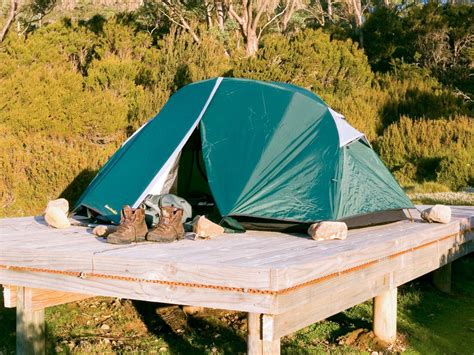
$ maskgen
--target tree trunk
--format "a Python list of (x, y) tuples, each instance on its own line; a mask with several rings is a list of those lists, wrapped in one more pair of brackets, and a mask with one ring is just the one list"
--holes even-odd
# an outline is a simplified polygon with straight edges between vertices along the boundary
[(288, 28), (288, 25), (293, 16), (294, 13), (297, 8), (297, 5), (296, 0), (287, 0), (289, 3), (287, 5), (286, 11), (284, 12), (283, 17), (281, 22), (282, 26), (282, 32), (286, 32)]
[(332, 22), (333, 18), (333, 5), (332, 0), (328, 0), (327, 3), (327, 13), (330, 21)]
[(208, 28), (208, 29), (212, 29), (213, 25), (212, 14), (212, 4), (207, 1), (205, 1), (206, 15), (206, 20)]
[(352, 7), (353, 15), (355, 20), (356, 30), (359, 36), (359, 42), (361, 47), (363, 47), (364, 43), (363, 32), (362, 33), (363, 17), (361, 0), (352, 0)]
[(252, 56), (257, 52), (258, 48), (258, 38), (256, 32), (257, 31), (250, 31), (247, 33), (246, 40), (246, 53), (248, 57)]
[(361, 27), (363, 22), (362, 15), (362, 7), (361, 0), (353, 0), (353, 13), (355, 18), (356, 24), (356, 25), (359, 29)]
[(10, 8), (7, 17), (6, 21), (3, 27), (0, 32), (0, 43), (2, 43), (14, 19), (16, 15), (17, 5), (18, 5), (17, 0), (11, 0)]
[(225, 14), (224, 13), (224, 9), (222, 1), (217, 1), (216, 0), (215, 5), (217, 16), (217, 21), (218, 27), (220, 31), (224, 31), (224, 18)]

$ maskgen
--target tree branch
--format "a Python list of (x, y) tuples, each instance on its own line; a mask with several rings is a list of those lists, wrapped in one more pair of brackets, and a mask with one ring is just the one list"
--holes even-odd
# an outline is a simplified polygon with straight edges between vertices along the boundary
[(258, 36), (258, 38), (259, 40), (265, 28), (268, 26), (279, 17), (283, 15), (287, 10), (290, 2), (287, 2), (287, 4), (285, 8), (279, 13), (277, 14), (271, 19), (263, 26), (260, 28)]
[(257, 11), (257, 13), (251, 24), (254, 31), (256, 31), (257, 27), (258, 27), (258, 23), (260, 20), (260, 18), (265, 11), (268, 5), (269, 1), (270, 0), (264, 0), (260, 7)]
[(165, 12), (159, 9), (157, 10), (161, 13), (173, 23), (178, 26), (186, 30), (188, 29), (184, 26), (184, 25), (180, 23), (175, 20)]
[(163, 3), (170, 11), (173, 14), (179, 18), (180, 22), (177, 21), (170, 16), (170, 15), (159, 9), (157, 10), (159, 11), (165, 16), (173, 23), (186, 30), (190, 33), (193, 38), (194, 41), (198, 44), (200, 43), (200, 39), (199, 37), (191, 27), (179, 10), (177, 10), (175, 6), (169, 1), (163, 1)]
[(228, 11), (231, 16), (238, 22), (240, 26), (244, 26), (244, 22), (243, 18), (238, 15), (235, 11), (232, 5), (229, 5)]
[(14, 19), (16, 15), (17, 5), (18, 5), (17, 0), (11, 0), (11, 3), (9, 12), (7, 17), (6, 22), (0, 32), (0, 43), (2, 43)]

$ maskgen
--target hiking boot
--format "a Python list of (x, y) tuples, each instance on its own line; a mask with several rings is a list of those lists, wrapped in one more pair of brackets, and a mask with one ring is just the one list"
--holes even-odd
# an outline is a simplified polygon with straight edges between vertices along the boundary
[(125, 206), (121, 212), (121, 219), (120, 224), (115, 232), (111, 234), (107, 237), (107, 242), (114, 244), (129, 244), (133, 242), (140, 242), (145, 241), (148, 230), (145, 221), (145, 211), (141, 208), (133, 209), (129, 206)]
[(183, 213), (183, 209), (178, 208), (171, 206), (162, 206), (161, 209), (161, 214), (159, 222), (157, 226), (149, 232), (146, 239), (150, 241), (161, 242), (172, 242), (179, 239), (183, 237), (184, 233), (184, 230), (182, 222)]

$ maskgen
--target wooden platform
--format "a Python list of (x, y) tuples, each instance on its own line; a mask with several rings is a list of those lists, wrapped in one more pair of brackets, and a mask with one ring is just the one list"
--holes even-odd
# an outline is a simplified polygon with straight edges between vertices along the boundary
[(226, 234), (210, 240), (183, 240), (169, 244), (145, 243), (122, 246), (107, 244), (104, 239), (95, 237), (87, 227), (74, 227), (64, 230), (57, 230), (47, 227), (41, 217), (10, 218), (0, 220), (0, 284), (62, 292), (66, 302), (76, 299), (69, 294), (77, 294), (78, 300), (85, 295), (98, 295), (250, 312), (249, 323), (259, 328), (250, 335), (249, 352), (278, 352), (280, 337), (373, 297), (392, 294), (397, 286), (434, 270), (474, 250), (473, 241), (474, 207), (453, 207), (453, 221), (448, 224), (429, 224), (417, 219), (413, 222), (406, 221), (380, 226), (351, 230), (346, 241), (315, 241), (305, 236), (263, 232), (249, 232), (245, 234)]

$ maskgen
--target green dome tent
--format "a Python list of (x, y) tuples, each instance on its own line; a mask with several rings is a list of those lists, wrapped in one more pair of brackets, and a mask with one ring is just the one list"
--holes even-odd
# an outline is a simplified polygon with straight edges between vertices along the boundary
[[(127, 204), (137, 207), (148, 194), (160, 194), (169, 192), (173, 185), (179, 189), (184, 177), (201, 175), (203, 190), (209, 189), (221, 215), (303, 223), (325, 220), (341, 220), (381, 212), (414, 208), (411, 202), (373, 150), (364, 135), (348, 124), (343, 116), (332, 110), (316, 95), (306, 90), (289, 84), (229, 78), (217, 78), (187, 85), (172, 96), (156, 117), (145, 124), (129, 138), (102, 168), (76, 204), (76, 208), (85, 207), (113, 222), (120, 222), (120, 208)], [(185, 168), (194, 164), (187, 147), (194, 144), (201, 151), (202, 175)]]

